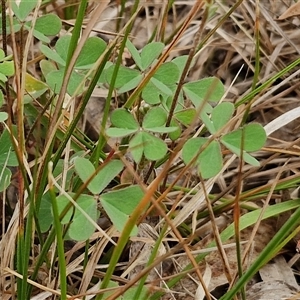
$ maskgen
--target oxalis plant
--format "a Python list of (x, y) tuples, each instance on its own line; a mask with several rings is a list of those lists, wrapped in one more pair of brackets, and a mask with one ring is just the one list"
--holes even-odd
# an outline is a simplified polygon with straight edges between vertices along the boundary
[[(59, 126), (54, 136), (64, 147), (71, 136), (70, 151), (73, 155), (68, 159), (60, 159), (62, 153), (53, 146), (45, 159), (45, 167), (35, 179), (34, 186), (40, 184), (40, 188), (35, 194), (28, 188), (30, 198), (27, 228), (32, 228), (30, 222), (36, 222), (36, 231), (42, 247), (30, 278), (35, 281), (40, 266), (44, 263), (49, 266), (48, 250), (56, 237), (62, 299), (66, 299), (66, 275), (63, 244), (64, 240), (88, 241), (96, 229), (105, 234), (97, 222), (104, 212), (121, 235), (119, 244), (121, 249), (130, 236), (136, 236), (138, 232), (136, 224), (128, 225), (135, 211), (147, 194), (147, 190), (132, 180), (131, 185), (120, 185), (126, 165), (120, 157), (124, 156), (135, 170), (140, 171), (152, 164), (155, 168), (164, 164), (178, 143), (182, 145), (179, 157), (185, 164), (196, 168), (203, 179), (211, 178), (221, 171), (224, 157), (229, 151), (248, 163), (258, 167), (259, 163), (250, 153), (258, 150), (265, 144), (266, 134), (261, 125), (255, 123), (243, 124), (234, 118), (235, 106), (223, 99), (225, 91), (222, 82), (214, 77), (200, 79), (196, 81), (180, 84), (180, 79), (189, 58), (183, 55), (159, 65), (153, 75), (148, 78), (148, 74), (156, 65), (165, 50), (165, 45), (160, 42), (150, 42), (139, 51), (126, 36), (122, 44), (129, 52), (133, 62), (130, 67), (109, 60), (113, 46), (107, 44), (100, 37), (90, 37), (86, 41), (76, 61), (67, 86), (67, 94), (72, 97), (83, 96), (82, 102), (88, 103), (89, 93), (96, 85), (126, 102), (110, 114), (111, 125), (100, 133), (99, 145), (102, 137), (117, 139), (119, 146), (108, 155), (102, 154), (100, 159), (95, 159), (96, 146), (80, 133)], [(38, 18), (34, 24), (26, 20), (38, 1), (20, 1), (19, 6), (14, 1), (12, 7), (14, 14), (13, 20), (14, 32), (31, 32), (41, 43), (39, 48), (44, 57), (39, 62), (42, 77), (38, 80), (28, 73), (25, 77), (26, 94), (24, 98), (25, 114), (29, 125), (34, 127), (36, 120), (40, 118), (41, 126), (39, 133), (45, 139), (48, 127), (48, 119), (40, 114), (34, 105), (34, 101), (53, 100), (50, 109), (56, 108), (56, 101), (64, 83), (66, 70), (70, 61), (70, 54), (76, 47), (79, 37), (73, 33), (59, 37), (54, 45), (50, 46), (48, 36), (55, 35), (61, 30), (61, 23), (59, 18), (51, 14)], [(6, 144), (0, 150), (0, 165), (2, 169), (0, 180), (0, 191), (7, 188), (11, 173), (11, 167), (19, 165), (10, 139), (11, 132), (6, 128), (0, 135), (0, 144)], [(18, 294), (30, 299), (30, 289), (27, 285), (28, 270), (25, 263), (29, 261), (32, 232), (28, 232), (25, 243), (20, 242), (17, 262), (19, 271), (25, 279), (19, 281)], [(9, 77), (14, 75), (12, 56), (0, 52), (0, 80), (3, 88)], [(121, 251), (112, 256), (107, 274), (100, 288), (114, 287), (118, 284), (110, 279)], [(147, 298), (147, 288), (138, 286), (127, 291), (127, 299)], [(186, 133), (193, 127), (198, 130), (194, 137), (186, 139)], [(6, 113), (0, 113), (0, 121), (5, 122), (8, 117)], [(139, 89), (138, 97), (133, 100), (129, 97)], [(63, 185), (62, 173), (68, 169)], [(140, 212), (145, 212), (148, 207), (146, 204)], [(4, 96), (0, 93), (0, 107)], [(92, 152), (86, 155), (86, 147)], [(7, 33), (11, 29), (7, 22)], [(116, 241), (110, 240), (114, 248)], [(69, 127), (76, 126), (75, 120)], [(109, 185), (118, 186), (113, 190)], [(179, 92), (175, 102), (174, 97)], [(77, 121), (80, 117), (78, 112)]]
[[(205, 126), (199, 137), (191, 138), (183, 145), (182, 154), (183, 161), (188, 164), (193, 160), (202, 178), (207, 179), (212, 177), (219, 173), (223, 165), (222, 147), (225, 147), (248, 163), (254, 166), (259, 166), (259, 162), (248, 153), (260, 150), (266, 140), (266, 135), (262, 125), (254, 123), (242, 126), (236, 130), (224, 133), (222, 130), (232, 119), (235, 109), (234, 104), (227, 102), (220, 102), (224, 94), (224, 87), (220, 80), (213, 77), (183, 84), (179, 100), (177, 104), (169, 126), (166, 125), (173, 97), (183, 68), (188, 58), (183, 56), (161, 65), (142, 91), (140, 99), (146, 103), (146, 109), (137, 111), (124, 108), (114, 110), (111, 115), (112, 127), (106, 131), (107, 135), (114, 138), (123, 138), (127, 136), (128, 148), (135, 162), (139, 164), (143, 158), (151, 161), (162, 160), (168, 152), (168, 143), (162, 138), (162, 134), (168, 134), (170, 139), (174, 141), (180, 138), (183, 129), (195, 124), (195, 120), (201, 121)], [(136, 65), (136, 69), (121, 67), (116, 80), (116, 86), (118, 93), (123, 93), (136, 87), (143, 78), (143, 72), (148, 69), (159, 55), (164, 47), (162, 43), (153, 42), (144, 47), (139, 53), (129, 40), (127, 45)], [(108, 84), (114, 66), (110, 66), (107, 70)], [(195, 108), (185, 108), (184, 101), (189, 100)], [(209, 133), (213, 137), (208, 137)]]
[[(175, 89), (188, 57), (183, 56), (161, 65), (142, 91), (141, 98), (145, 105), (138, 110), (134, 109), (119, 108), (112, 111), (110, 118), (112, 126), (106, 130), (107, 136), (121, 139), (120, 149), (126, 148), (137, 165), (145, 166), (146, 162), (165, 160), (169, 153), (168, 140), (162, 137), (166, 133), (174, 143), (178, 140), (185, 129), (197, 121), (205, 125), (199, 136), (187, 140), (184, 144), (182, 150), (182, 159), (187, 164), (193, 162), (202, 178), (207, 179), (213, 177), (223, 168), (223, 153), (225, 147), (248, 163), (259, 167), (259, 162), (248, 153), (259, 150), (264, 144), (266, 140), (266, 135), (262, 126), (256, 123), (248, 124), (230, 132), (224, 133), (221, 128), (225, 128), (232, 118), (235, 110), (234, 104), (227, 102), (220, 102), (224, 94), (224, 87), (220, 80), (214, 77), (202, 79), (184, 84), (170, 126), (166, 126), (167, 119)], [(121, 231), (132, 212), (144, 195), (139, 185), (124, 188), (117, 191), (102, 193), (108, 185), (125, 167), (120, 160), (111, 160), (98, 172), (92, 163), (86, 158), (76, 156), (73, 160), (76, 173), (83, 183), (92, 178), (87, 186), (88, 191), (94, 195), (101, 194), (100, 199), (101, 204), (117, 229)], [(115, 85), (116, 91), (120, 95), (133, 89), (140, 83), (144, 76), (144, 72), (154, 64), (164, 48), (164, 44), (155, 42), (148, 44), (139, 52), (128, 39), (126, 44), (136, 64), (136, 69), (121, 66), (117, 75)], [(77, 200), (74, 214), (70, 211), (62, 220), (63, 224), (68, 224), (73, 217), (66, 236), (75, 240), (87, 240), (95, 229), (95, 225), (81, 213), (85, 211), (95, 223), (99, 216), (96, 209), (96, 200), (87, 194), (81, 194)], [(105, 47), (104, 41), (97, 37), (88, 39), (75, 67), (84, 70), (101, 55)], [(69, 45), (70, 37), (66, 36), (57, 41), (54, 51), (47, 47), (42, 48), (47, 57), (58, 62), (63, 66), (63, 48)], [(42, 231), (47, 231), (52, 223), (50, 200), (49, 195), (45, 194), (44, 199), (41, 203), (40, 218)], [(115, 65), (108, 63), (98, 83), (99, 86), (109, 86)], [(60, 213), (69, 202), (68, 196), (62, 195), (58, 199)], [(97, 51), (87, 60), (84, 55), (90, 49), (94, 49), (94, 45), (98, 45)], [(188, 100), (193, 104), (194, 108), (185, 108), (184, 103)], [(52, 75), (47, 79), (52, 87)], [(59, 166), (53, 174), (59, 174)], [(60, 76), (56, 77), (58, 70), (53, 77), (59, 80)], [(137, 234), (136, 228), (131, 234)], [(75, 91), (71, 87), (70, 94)], [(125, 200), (120, 203), (120, 197)]]

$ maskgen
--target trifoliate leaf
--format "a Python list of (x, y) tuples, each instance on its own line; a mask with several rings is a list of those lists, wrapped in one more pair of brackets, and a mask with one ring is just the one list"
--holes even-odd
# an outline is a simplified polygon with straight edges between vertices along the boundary
[(131, 129), (136, 130), (139, 128), (139, 124), (138, 123), (134, 118), (131, 113), (126, 110), (126, 109), (121, 108), (113, 111), (111, 115), (111, 121), (114, 126), (120, 128), (127, 129)]

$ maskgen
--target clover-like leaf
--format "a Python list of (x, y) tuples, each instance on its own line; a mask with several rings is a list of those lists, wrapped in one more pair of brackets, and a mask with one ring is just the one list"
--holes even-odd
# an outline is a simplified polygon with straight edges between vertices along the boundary
[(62, 25), (61, 19), (55, 14), (47, 14), (40, 17), (36, 20), (35, 26), (35, 30), (36, 30), (47, 36), (52, 36), (56, 35), (60, 32)]
[(243, 151), (239, 148), (222, 140), (221, 139), (222, 144), (228, 148), (231, 152), (235, 154), (239, 157), (241, 157), (242, 154), (242, 158), (245, 162), (257, 167), (261, 165), (260, 164), (258, 160), (257, 160), (252, 156), (244, 150)]
[(176, 141), (180, 136), (182, 131), (179, 123), (176, 119), (173, 118), (171, 121), (170, 126), (177, 129), (169, 133), (169, 136), (172, 141)]
[(172, 96), (173, 95), (172, 91), (169, 86), (154, 77), (153, 76), (150, 80), (150, 82), (154, 85), (157, 90), (159, 94), (164, 94), (168, 96)]
[[(112, 160), (107, 163), (91, 181), (87, 186), (90, 191), (94, 194), (100, 194), (116, 176), (120, 173), (124, 166), (122, 162), (118, 160)], [(77, 157), (74, 162), (75, 168), (76, 171), (82, 181), (85, 182), (95, 173), (95, 169), (93, 165), (89, 160), (85, 158)]]
[(176, 83), (179, 79), (180, 74), (179, 69), (175, 63), (171, 62), (166, 62), (160, 66), (154, 75), (154, 79), (155, 78), (159, 81), (167, 85), (170, 85)]
[(4, 96), (2, 90), (0, 90), (0, 106), (1, 108), (4, 102)]
[[(64, 69), (58, 69), (60, 70), (53, 71), (47, 74), (46, 79), (46, 81), (52, 90), (57, 94), (59, 93), (64, 79)], [(83, 87), (82, 87), (78, 90), (77, 90), (80, 85), (81, 85), (83, 80), (84, 80), (84, 75), (82, 75), (76, 72), (72, 72), (67, 88), (67, 90), (68, 94), (74, 96), (76, 91), (77, 95), (81, 93), (83, 91)]]
[(54, 61), (60, 65), (63, 66), (67, 65), (66, 64), (65, 60), (55, 51), (52, 50), (48, 47), (44, 45), (41, 45), (40, 48), (41, 52), (48, 58)]
[(132, 56), (132, 57), (136, 64), (139, 68), (139, 69), (143, 69), (142, 68), (141, 58), (139, 53), (137, 49), (136, 48), (129, 39), (127, 39), (126, 44), (126, 46)]
[(151, 65), (154, 61), (161, 53), (164, 47), (164, 44), (160, 42), (152, 42), (143, 47), (143, 48), (140, 55), (141, 59), (141, 63), (140, 67), (142, 71), (146, 70), (147, 68), (151, 66)]
[(30, 97), (37, 98), (47, 91), (48, 89), (48, 87), (44, 82), (37, 79), (31, 75), (27, 73), (26, 72), (25, 79), (25, 89), (30, 95)]
[(53, 222), (52, 210), (51, 205), (51, 197), (49, 191), (42, 196), (42, 198), (38, 213), (38, 217), (40, 229), (42, 233), (44, 233), (49, 230), (51, 225)]
[[(122, 189), (102, 194), (100, 197), (100, 201), (105, 211), (111, 220), (118, 231), (122, 232), (124, 227), (130, 216), (134, 210), (143, 198), (144, 194), (143, 190), (138, 186), (131, 186)], [(135, 226), (131, 233), (131, 236), (137, 234), (137, 227)]]
[(192, 123), (196, 116), (196, 110), (193, 108), (188, 108), (190, 109), (185, 109), (177, 112), (174, 114), (174, 118), (187, 127)]
[(134, 118), (130, 112), (125, 109), (121, 108), (113, 111), (111, 115), (111, 121), (114, 126), (121, 128), (137, 130), (139, 128), (139, 124), (138, 123)]
[[(138, 85), (142, 78), (142, 76), (139, 71), (122, 66), (120, 66), (118, 71), (117, 76), (115, 83), (115, 87), (116, 89), (120, 89), (120, 94), (121, 92), (123, 93), (135, 88)], [(105, 72), (106, 76), (106, 82), (110, 85), (115, 67), (115, 65), (111, 65)]]
[(44, 59), (42, 60), (41, 60), (39, 65), (40, 65), (41, 70), (44, 77), (46, 77), (50, 72), (55, 71), (58, 69), (56, 68), (54, 63), (51, 61)]
[[(70, 223), (67, 233), (67, 238), (79, 241), (83, 241), (89, 239), (94, 232), (95, 231), (95, 227), (79, 209), (72, 207), (68, 212), (61, 221), (62, 224), (66, 224)], [(97, 209), (97, 202), (94, 197), (89, 195), (81, 194), (78, 198), (76, 202), (79, 207), (95, 222), (97, 221), (99, 215), (99, 211)], [(62, 213), (69, 203), (69, 199), (64, 195), (61, 195), (56, 198), (59, 213)], [(69, 195), (72, 196), (72, 194)]]
[[(227, 123), (231, 118), (234, 111), (234, 106), (232, 103), (226, 102), (222, 102), (224, 103), (221, 103), (214, 108), (211, 115), (211, 119), (213, 123), (215, 130), (217, 131), (227, 124)], [(212, 132), (210, 133), (214, 133), (216, 132)]]
[(139, 164), (143, 156), (144, 150), (144, 142), (143, 135), (141, 132), (137, 134), (130, 140), (129, 145), (129, 149), (135, 162), (138, 164)]
[(5, 168), (2, 165), (0, 173), (0, 192), (3, 192), (9, 186), (11, 182), (11, 178), (12, 174), (10, 170), (11, 169)]
[[(12, 166), (18, 166), (18, 162), (17, 157), (13, 149), (13, 148), (9, 131), (6, 128), (1, 135), (0, 138), (0, 146), (1, 144), (0, 151), (0, 166), (5, 166), (3, 165)], [(13, 128), (14, 132), (16, 129), (15, 125)]]
[(214, 77), (208, 77), (210, 78), (205, 78), (197, 81), (191, 82), (184, 84), (183, 89), (185, 93), (193, 103), (196, 106), (194, 107), (198, 107), (202, 104), (203, 100), (211, 101), (213, 102), (217, 102), (221, 99), (224, 94), (224, 87), (222, 83), (218, 78)]
[(103, 52), (104, 52), (107, 45), (106, 44), (101, 38), (97, 37), (89, 37), (82, 48), (78, 58), (75, 65), (75, 68), (87, 69), (91, 67), (99, 58)]
[(223, 163), (221, 149), (220, 144), (216, 141), (211, 141), (208, 145), (208, 138), (198, 137), (200, 138), (195, 138), (188, 140), (185, 144), (183, 148), (182, 155), (183, 161), (187, 164), (194, 160), (199, 172), (204, 179), (210, 178), (218, 174), (222, 168)]
[(120, 138), (128, 136), (135, 133), (138, 130), (134, 129), (128, 129), (124, 128), (110, 127), (112, 128), (108, 128), (106, 131), (107, 136), (114, 138)]
[(169, 95), (165, 94), (158, 89), (157, 88), (151, 80), (150, 80), (145, 87), (142, 92), (142, 97), (145, 101), (146, 102), (151, 105), (159, 104), (161, 101), (160, 97), (165, 97), (165, 98)]
[(149, 109), (145, 116), (144, 115), (143, 124), (143, 128), (159, 127), (164, 125), (166, 123), (167, 119), (167, 115), (165, 111), (160, 107), (154, 107), (150, 109)]
[(142, 126), (145, 130), (158, 133), (169, 133), (174, 131), (178, 129), (178, 127), (168, 127), (164, 126), (167, 120), (167, 113), (160, 107), (155, 107), (148, 110), (148, 111), (144, 117)]
[(0, 122), (3, 122), (7, 120), (8, 118), (8, 114), (5, 112), (0, 112)]
[(266, 141), (266, 133), (264, 129), (260, 124), (253, 123), (251, 124), (245, 125), (244, 127), (235, 131), (229, 133), (225, 135), (221, 138), (221, 142), (228, 147), (228, 145), (231, 145), (239, 149), (242, 149), (248, 152), (251, 152), (259, 150), (263, 147)]
[(25, 20), (33, 9), (34, 9), (37, 3), (37, 0), (10, 0), (12, 9), (17, 18), (21, 21), (25, 21)]
[(14, 66), (14, 62), (12, 61), (4, 61), (0, 63), (0, 73), (2, 73), (4, 75), (9, 77), (14, 75), (15, 71)]
[(59, 56), (66, 62), (68, 53), (68, 51), (71, 39), (72, 38), (71, 35), (64, 35), (58, 39), (55, 45), (55, 49)]
[[(182, 73), (185, 66), (188, 60), (188, 55), (181, 55), (183, 56), (179, 56), (172, 60), (172, 63), (175, 63), (179, 69), (181, 75), (181, 73)], [(193, 62), (192, 62), (189, 68), (191, 68), (193, 66)]]
[(136, 163), (140, 162), (143, 154), (149, 160), (156, 161), (154, 160), (162, 159), (166, 154), (168, 150), (167, 145), (160, 139), (146, 132), (139, 132), (138, 134), (133, 137), (130, 141), (129, 146), (132, 156)]

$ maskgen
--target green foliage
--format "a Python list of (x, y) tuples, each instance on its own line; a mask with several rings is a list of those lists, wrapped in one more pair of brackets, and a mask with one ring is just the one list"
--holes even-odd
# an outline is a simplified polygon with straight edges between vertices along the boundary
[[(3, 122), (7, 120), (8, 116), (9, 115), (5, 112), (0, 112), (0, 122)], [(0, 89), (0, 109), (2, 106), (4, 101), (4, 97), (2, 92)]]
[[(97, 204), (96, 200), (92, 196), (84, 194), (80, 195), (76, 201), (77, 206), (79, 206), (75, 208), (72, 204), (70, 207), (70, 201), (68, 197), (72, 198), (75, 194), (71, 193), (67, 196), (65, 195), (61, 195), (56, 198), (58, 208), (60, 215), (69, 204), (70, 208), (65, 216), (61, 219), (61, 224), (68, 225), (68, 229), (65, 238), (79, 241), (83, 241), (88, 239), (95, 231), (95, 227), (86, 216), (81, 212), (83, 211), (96, 223), (99, 216), (99, 212), (97, 209)], [(39, 224), (42, 232), (48, 231), (50, 227), (53, 223), (53, 217), (51, 203), (51, 199), (49, 193), (46, 193), (43, 197), (40, 208), (38, 216), (39, 220)]]
[[(0, 170), (1, 168), (0, 177), (0, 192), (1, 192), (6, 189), (9, 185), (11, 180), (12, 173), (9, 167), (14, 167), (18, 165), (18, 161), (15, 153), (13, 149), (13, 146), (11, 140), (11, 135), (7, 129), (6, 128), (2, 134), (1, 133), (0, 140)], [(16, 130), (16, 127), (13, 127), (14, 130)]]
[[(167, 113), (171, 106), (170, 100), (172, 100), (178, 79), (186, 61), (185, 56), (183, 59), (165, 63), (161, 65), (142, 91), (141, 98), (150, 105), (150, 109), (142, 117), (141, 126), (131, 111), (122, 108), (114, 110), (111, 115), (112, 127), (106, 130), (108, 136), (118, 138), (129, 136), (129, 149), (135, 162), (139, 164), (144, 156), (149, 161), (162, 159), (168, 153), (168, 145), (156, 134), (167, 134), (174, 141), (180, 137), (182, 128), (191, 125), (194, 120), (198, 119), (202, 121), (211, 135), (217, 135), (212, 142), (209, 138), (199, 137), (188, 141), (183, 145), (182, 160), (187, 164), (193, 161), (202, 177), (206, 179), (215, 176), (222, 168), (223, 164), (221, 144), (237, 155), (242, 157), (245, 162), (258, 166), (258, 161), (248, 153), (259, 150), (264, 144), (266, 140), (266, 133), (260, 124), (249, 124), (240, 129), (226, 134), (222, 132), (234, 114), (234, 104), (226, 102), (219, 103), (224, 93), (224, 87), (220, 80), (213, 77), (183, 84), (182, 92), (193, 104), (195, 108), (183, 109), (183, 101), (178, 101), (170, 126), (166, 127)], [(150, 66), (163, 48), (160, 43), (149, 43), (147, 50), (142, 50), (141, 55), (128, 40), (127, 45), (137, 66), (142, 71)], [(121, 67), (117, 77), (115, 88), (119, 91), (126, 91), (138, 84), (143, 74), (129, 68)], [(112, 78), (113, 65), (108, 68), (108, 80)], [(157, 47), (157, 51), (152, 50)]]
[(4, 52), (1, 48), (0, 50), (0, 82), (5, 82), (9, 79), (6, 77), (10, 77), (14, 75), (15, 71), (14, 67), (14, 63), (11, 55), (6, 57)]
[[(40, 66), (47, 83), (54, 93), (59, 93), (64, 79), (66, 62), (71, 39), (71, 35), (65, 35), (58, 39), (53, 50), (45, 45), (40, 45), (41, 52), (49, 59), (58, 64), (58, 70), (54, 64), (50, 64), (44, 60), (40, 61)], [(78, 57), (68, 85), (67, 90), (70, 95), (73, 95), (82, 93), (84, 87), (83, 83), (85, 78), (85, 72), (91, 68), (105, 50), (106, 44), (101, 38), (95, 37), (89, 37), (87, 40)], [(81, 86), (81, 88), (77, 88)]]
[[(143, 197), (144, 193), (140, 186), (132, 186), (103, 194), (100, 196), (100, 200), (103, 207), (118, 231), (122, 232), (123, 229), (130, 216), (133, 211), (137, 206)], [(137, 235), (137, 227), (135, 226), (131, 233), (132, 236)]]
[[(71, 239), (79, 241), (83, 241), (88, 239), (95, 231), (95, 227), (82, 212), (83, 211), (96, 223), (99, 216), (99, 212), (97, 209), (97, 203), (93, 196), (81, 194), (76, 201), (79, 208), (71, 209), (68, 212), (62, 219), (61, 222), (63, 224), (69, 224), (66, 238)], [(61, 195), (56, 198), (59, 211), (61, 214), (66, 207), (71, 202), (65, 195)], [(72, 196), (72, 194), (69, 195)]]
[[(34, 37), (42, 42), (46, 43), (50, 43), (48, 36), (53, 36), (57, 35), (60, 31), (62, 26), (62, 22), (58, 16), (50, 13), (37, 18), (33, 32)], [(25, 22), (27, 18), (31, 12), (36, 6), (37, 0), (32, 1), (30, 0), (23, 0), (21, 1), (12, 1), (12, 8), (15, 15), (13, 17), (13, 29), (15, 33), (21, 30), (22, 27), (28, 31), (29, 31), (32, 26), (32, 22), (30, 21)], [(6, 19), (6, 30), (8, 34), (12, 32), (11, 31), (10, 25), (8, 19)], [(2, 31), (2, 16), (1, 19), (1, 23), (0, 27)]]
[[(87, 187), (91, 193), (96, 194), (100, 194), (107, 186), (122, 170), (124, 166), (122, 162), (118, 160), (110, 160), (99, 172), (89, 183)], [(74, 162), (75, 169), (80, 178), (85, 183), (89, 178), (95, 174), (95, 169), (92, 163), (88, 159), (77, 157)]]
[(129, 148), (134, 159), (138, 164), (144, 155), (146, 159), (153, 160), (157, 160), (163, 158), (166, 154), (168, 149), (164, 142), (152, 133), (169, 133), (175, 131), (177, 127), (166, 127), (165, 125), (167, 118), (166, 112), (160, 107), (153, 107), (147, 111), (143, 119), (142, 126), (136, 121), (131, 113), (125, 109), (118, 109), (114, 110), (111, 116), (111, 122), (116, 127), (109, 128), (106, 132), (108, 136), (115, 137), (122, 137), (134, 134), (134, 135), (129, 144)]
[(209, 138), (198, 137), (200, 138), (195, 138), (190, 140), (185, 143), (183, 150), (182, 157), (185, 163), (190, 163), (195, 157), (196, 159), (195, 163), (198, 166), (198, 170), (202, 177), (205, 179), (215, 176), (222, 168), (222, 160), (221, 147), (217, 141), (213, 141), (209, 143)]

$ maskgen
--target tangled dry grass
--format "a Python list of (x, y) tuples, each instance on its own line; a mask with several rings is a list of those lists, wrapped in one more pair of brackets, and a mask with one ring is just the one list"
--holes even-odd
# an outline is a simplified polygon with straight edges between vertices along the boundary
[[(162, 299), (204, 299), (204, 293), (212, 292), (211, 299), (219, 299), (235, 280), (237, 271), (236, 245), (232, 239), (225, 247), (220, 240), (220, 233), (233, 222), (233, 202), (237, 197), (241, 203), (241, 214), (258, 207), (264, 208), (281, 201), (299, 198), (297, 184), (300, 180), (299, 117), (299, 71), (299, 67), (283, 75), (253, 97), (247, 122), (260, 122), (265, 127), (268, 137), (267, 145), (255, 155), (260, 162), (260, 169), (243, 164), (229, 153), (225, 166), (220, 174), (204, 183), (193, 170), (185, 170), (175, 188), (165, 194), (163, 205), (174, 214), (168, 221), (157, 212), (149, 215), (139, 226), (139, 235), (129, 241), (111, 280), (118, 283), (119, 287), (112, 285), (107, 299), (116, 299), (116, 291), (121, 293), (122, 289), (141, 278), (154, 245), (164, 224), (171, 222), (156, 253), (160, 261), (150, 271), (145, 284), (152, 292), (163, 291)], [(236, 104), (254, 88), (255, 65), (259, 65), (257, 86), (262, 84), (300, 57), (300, 23), (299, 16), (277, 20), (295, 1), (289, 0), (238, 1), (216, 1), (211, 4), (210, 15), (206, 16), (202, 1), (174, 1), (167, 15), (164, 14), (170, 1), (143, 1), (131, 32), (131, 38), (137, 48), (142, 48), (152, 37), (170, 42), (186, 21), (186, 26), (170, 53), (168, 59), (195, 51), (193, 67), (187, 76), (190, 81), (209, 76), (215, 76), (221, 79), (226, 88), (225, 100)], [(67, 243), (65, 255), (67, 264), (68, 293), (76, 299), (92, 299), (108, 264), (109, 251), (120, 235), (104, 216), (99, 222), (110, 239), (105, 238), (100, 232), (95, 233), (90, 240), (88, 247), (89, 262), (83, 267), (85, 243)], [(16, 202), (16, 193), (2, 195), (2, 232), (0, 245), (1, 269), (1, 299), (15, 299), (15, 285), (18, 275), (14, 269), (15, 246), (18, 229), (18, 205), (14, 212), (8, 213), (4, 203), (8, 201)], [(276, 218), (261, 220), (241, 233), (241, 245), (246, 268), (251, 264), (289, 217), (285, 214)], [(36, 282), (28, 282), (34, 286), (33, 299), (54, 299), (59, 296), (57, 267), (55, 262), (56, 243), (51, 246), (48, 256), (51, 266), (43, 264)], [(119, 20), (119, 1), (110, 1), (93, 33), (111, 41), (116, 33), (116, 21), (120, 29), (129, 21), (133, 1), (126, 1), (123, 18)], [(183, 268), (213, 240), (217, 240), (218, 247), (209, 248), (210, 253), (200, 264), (200, 268), (184, 272)], [(94, 99), (88, 104), (86, 121), (94, 125), (101, 116), (101, 109), (95, 117), (90, 114), (101, 107), (95, 91)], [(184, 167), (178, 158), (163, 179), (170, 184)], [(234, 128), (239, 126), (245, 112), (248, 108), (248, 102), (238, 106), (234, 119), (228, 127)], [(166, 283), (182, 272), (187, 274), (180, 281), (169, 289)], [(34, 265), (40, 250), (40, 245), (33, 244), (30, 264)], [(295, 241), (285, 251), (285, 262), (295, 255)], [(48, 8), (61, 15), (61, 5), (53, 1), (54, 5)], [(287, 268), (291, 271), (291, 266), (299, 273), (299, 263), (292, 261)], [(292, 271), (288, 276), (290, 281), (295, 280)], [(201, 48), (193, 43), (199, 38)], [(130, 58), (124, 57), (124, 62), (130, 64)], [(98, 91), (103, 98), (106, 91)], [(225, 16), (236, 5), (231, 15)], [(91, 13), (96, 2), (89, 7)], [(259, 58), (256, 51), (259, 44)], [(99, 130), (94, 127), (94, 135)], [(117, 98), (115, 107), (120, 104)], [(294, 286), (298, 287), (296, 280)]]

